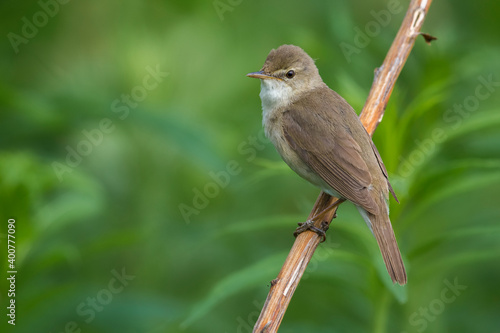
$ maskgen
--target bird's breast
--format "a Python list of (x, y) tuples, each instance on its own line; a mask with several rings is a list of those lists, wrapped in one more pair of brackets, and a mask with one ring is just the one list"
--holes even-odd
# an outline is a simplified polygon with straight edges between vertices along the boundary
[(268, 117), (265, 117), (263, 121), (264, 128), (266, 135), (273, 144), (285, 163), (295, 172), (300, 176), (320, 188), (327, 193), (334, 196), (339, 197), (339, 194), (329, 186), (310, 168), (308, 164), (303, 161), (290, 145), (285, 136), (285, 128), (282, 120), (283, 110), (274, 110), (268, 113)]

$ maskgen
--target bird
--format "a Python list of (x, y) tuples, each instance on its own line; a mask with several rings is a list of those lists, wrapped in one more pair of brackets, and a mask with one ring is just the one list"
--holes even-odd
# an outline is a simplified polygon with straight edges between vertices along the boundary
[[(300, 47), (293, 45), (283, 45), (270, 51), (261, 70), (247, 74), (248, 77), (261, 79), (262, 122), (265, 133), (287, 165), (300, 176), (330, 195), (338, 198), (342, 201), (347, 200), (355, 205), (377, 241), (388, 272), (393, 282), (402, 285), (407, 284), (407, 274), (389, 217), (389, 192), (399, 202), (389, 181), (387, 171), (377, 149), (356, 113), (346, 100), (326, 85), (323, 81), (313, 59)], [(301, 228), (314, 230), (311, 219)]]

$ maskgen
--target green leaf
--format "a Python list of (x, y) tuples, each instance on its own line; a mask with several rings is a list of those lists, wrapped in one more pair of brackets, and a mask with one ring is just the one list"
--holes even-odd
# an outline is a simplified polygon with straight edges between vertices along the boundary
[(214, 307), (225, 299), (242, 291), (248, 289), (264, 285), (263, 281), (271, 281), (273, 276), (277, 275), (279, 269), (287, 256), (284, 252), (279, 254), (270, 256), (259, 261), (252, 265), (235, 272), (224, 278), (212, 288), (208, 294), (201, 301), (194, 305), (187, 318), (182, 322), (181, 327), (185, 329), (195, 321), (203, 317)]

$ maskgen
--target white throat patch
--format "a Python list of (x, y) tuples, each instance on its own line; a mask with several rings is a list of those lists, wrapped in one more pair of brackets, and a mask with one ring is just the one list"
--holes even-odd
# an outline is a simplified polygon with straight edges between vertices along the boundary
[(277, 108), (284, 107), (290, 103), (293, 99), (293, 93), (292, 88), (282, 81), (274, 79), (261, 79), (261, 88), (260, 97), (262, 102), (263, 116), (264, 118), (269, 117), (272, 111)]

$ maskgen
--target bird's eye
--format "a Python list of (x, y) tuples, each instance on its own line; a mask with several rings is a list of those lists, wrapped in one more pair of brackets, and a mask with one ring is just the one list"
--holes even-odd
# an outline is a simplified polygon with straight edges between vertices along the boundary
[(290, 79), (294, 77), (296, 73), (295, 72), (294, 70), (289, 70), (285, 75), (286, 77)]

